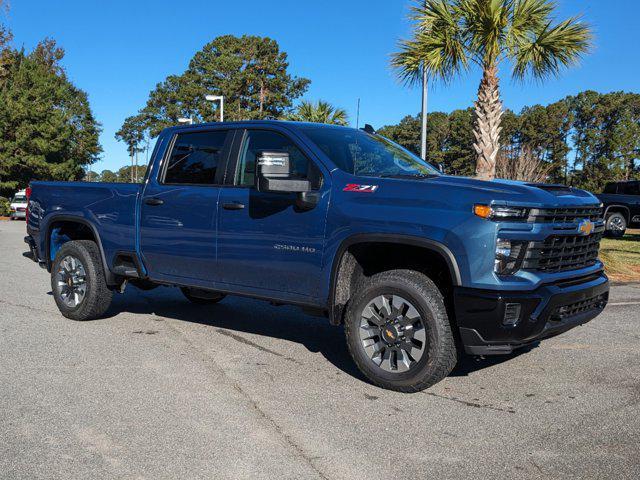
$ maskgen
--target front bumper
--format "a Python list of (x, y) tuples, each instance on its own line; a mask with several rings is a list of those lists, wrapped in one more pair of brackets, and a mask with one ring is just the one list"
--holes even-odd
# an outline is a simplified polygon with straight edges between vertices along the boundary
[[(591, 320), (602, 312), (608, 300), (609, 290), (608, 278), (601, 272), (590, 276), (541, 286), (536, 290), (527, 292), (519, 291), (507, 292), (461, 288), (457, 288), (454, 293), (454, 306), (459, 330), (466, 352), (475, 355), (486, 355), (507, 354), (516, 349), (546, 338), (554, 336)], [(513, 325), (504, 325), (507, 304), (520, 304), (520, 319)]]

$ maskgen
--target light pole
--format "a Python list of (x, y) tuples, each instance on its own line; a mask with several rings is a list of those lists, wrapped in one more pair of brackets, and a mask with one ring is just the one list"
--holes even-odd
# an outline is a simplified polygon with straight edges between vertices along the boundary
[(426, 161), (427, 155), (427, 117), (428, 85), (428, 79), (427, 70), (423, 65), (422, 88), (422, 110), (421, 117), (422, 115), (421, 136), (421, 158)]
[(206, 100), (211, 102), (220, 101), (220, 122), (224, 122), (224, 96), (210, 95), (206, 95), (205, 98)]

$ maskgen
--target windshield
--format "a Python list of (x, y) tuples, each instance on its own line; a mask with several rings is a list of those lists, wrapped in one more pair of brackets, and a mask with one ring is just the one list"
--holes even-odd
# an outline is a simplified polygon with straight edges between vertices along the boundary
[(438, 176), (438, 170), (399, 145), (381, 136), (354, 129), (317, 126), (307, 126), (300, 129), (342, 170), (355, 175), (368, 176), (413, 177)]
[(12, 203), (26, 203), (27, 199), (25, 195), (15, 195), (12, 201)]

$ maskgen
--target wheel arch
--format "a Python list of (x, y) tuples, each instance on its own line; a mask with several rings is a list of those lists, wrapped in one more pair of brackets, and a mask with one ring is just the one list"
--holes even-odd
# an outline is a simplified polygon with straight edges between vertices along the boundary
[(362, 273), (358, 261), (351, 252), (354, 247), (368, 245), (391, 245), (395, 248), (405, 246), (419, 249), (438, 256), (446, 267), (446, 272), (449, 277), (451, 286), (460, 286), (462, 283), (460, 269), (455, 257), (449, 248), (440, 242), (425, 238), (406, 235), (390, 234), (356, 234), (344, 240), (338, 248), (333, 260), (331, 272), (328, 305), (329, 319), (331, 324), (338, 325), (342, 322), (342, 317), (346, 303), (354, 287), (354, 280), (360, 277)]
[[(82, 239), (88, 240), (92, 240), (97, 244), (100, 254), (106, 279), (108, 285), (113, 285), (117, 284), (117, 280), (114, 274), (109, 269), (99, 232), (95, 226), (85, 218), (71, 215), (56, 215), (47, 222), (43, 254), (46, 255), (46, 267), (49, 272), (51, 268), (55, 254), (51, 244), (54, 231), (57, 228), (80, 226), (90, 233), (90, 238), (84, 235)], [(68, 240), (60, 242), (54, 248), (56, 252), (65, 243), (74, 239), (69, 238)]]
[(610, 213), (622, 213), (625, 217), (627, 224), (629, 224), (631, 219), (630, 209), (627, 206), (618, 204), (613, 204), (606, 207), (604, 214), (604, 219)]

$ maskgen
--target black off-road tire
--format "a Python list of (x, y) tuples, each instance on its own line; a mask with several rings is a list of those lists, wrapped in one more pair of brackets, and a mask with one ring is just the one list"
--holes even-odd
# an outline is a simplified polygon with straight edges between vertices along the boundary
[[(58, 251), (53, 262), (51, 270), (51, 287), (55, 301), (62, 315), (72, 320), (81, 321), (97, 319), (102, 317), (108, 309), (111, 303), (113, 292), (107, 286), (100, 252), (96, 243), (90, 240), (78, 240), (65, 243)], [(82, 301), (74, 308), (67, 306), (58, 295), (56, 285), (56, 276), (61, 260), (69, 255), (76, 257), (83, 264), (86, 274), (86, 292)]]
[(202, 305), (209, 305), (218, 303), (226, 297), (226, 295), (221, 293), (199, 289), (194, 289), (186, 287), (179, 287), (184, 296), (191, 302), (195, 304)]
[(626, 231), (628, 225), (625, 217), (622, 213), (618, 212), (607, 214), (605, 222), (605, 231), (608, 236), (614, 238), (621, 238), (625, 235)]
[[(393, 270), (374, 275), (360, 283), (354, 296), (349, 302), (345, 316), (345, 333), (349, 352), (360, 371), (374, 384), (383, 388), (403, 392), (415, 392), (431, 387), (448, 376), (455, 366), (458, 358), (456, 344), (441, 292), (430, 278), (418, 272), (410, 270)], [(360, 324), (363, 310), (371, 300), (380, 295), (393, 295), (401, 296), (409, 300), (420, 314), (429, 340), (427, 348), (421, 359), (406, 372), (387, 372), (378, 367), (366, 353), (359, 335)]]

